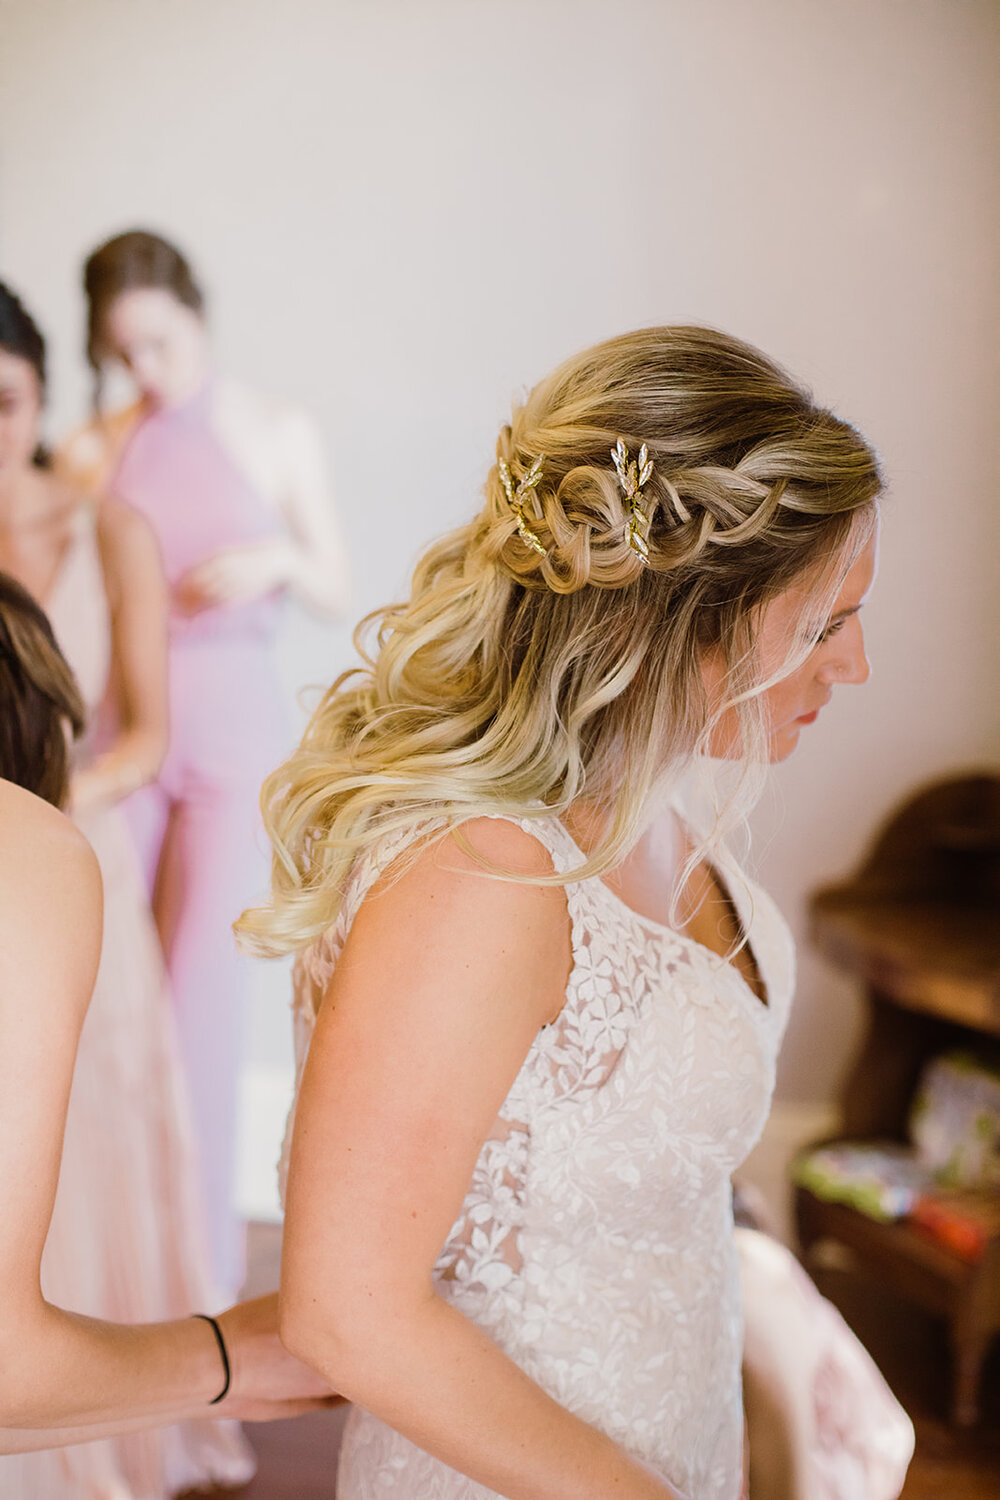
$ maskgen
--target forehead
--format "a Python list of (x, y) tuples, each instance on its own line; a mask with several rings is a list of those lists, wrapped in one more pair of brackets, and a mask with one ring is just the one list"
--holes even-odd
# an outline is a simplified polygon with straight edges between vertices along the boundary
[[(826, 569), (820, 570), (811, 578), (802, 580), (777, 596), (766, 608), (764, 618), (764, 631), (773, 630), (792, 625), (815, 608), (831, 618), (844, 611), (857, 609), (865, 600), (874, 582), (877, 571), (879, 538), (879, 524), (877, 516), (874, 527), (865, 545), (842, 579), (831, 605), (829, 589), (824, 586), (824, 579), (830, 577)], [(819, 625), (825, 622), (818, 619), (811, 623)]]
[(843, 608), (857, 606), (864, 602), (874, 583), (877, 575), (880, 537), (880, 521), (877, 516), (871, 535), (843, 581), (834, 606), (834, 613)]
[(133, 288), (119, 294), (109, 306), (105, 320), (106, 331), (112, 338), (123, 339), (149, 336), (169, 331), (182, 310), (181, 305), (170, 291), (163, 288)]

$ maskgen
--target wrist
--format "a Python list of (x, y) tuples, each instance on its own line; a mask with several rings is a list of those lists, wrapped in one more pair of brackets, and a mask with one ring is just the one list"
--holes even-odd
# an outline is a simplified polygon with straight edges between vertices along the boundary
[(210, 1315), (197, 1313), (192, 1315), (193, 1319), (204, 1322), (211, 1331), (221, 1374), (221, 1383), (216, 1394), (209, 1398), (208, 1404), (216, 1405), (223, 1401), (230, 1392), (232, 1383), (232, 1371), (227, 1344), (218, 1320)]
[(108, 792), (109, 800), (117, 801), (125, 798), (145, 785), (148, 779), (145, 771), (138, 761), (131, 759), (123, 759), (108, 767)]
[(241, 1399), (247, 1394), (248, 1385), (253, 1388), (252, 1376), (257, 1342), (253, 1305), (246, 1303), (238, 1303), (217, 1314), (215, 1320), (225, 1341), (229, 1361), (230, 1379), (227, 1408), (234, 1398)]
[(131, 759), (121, 759), (112, 752), (96, 761), (73, 777), (71, 788), (71, 803), (74, 811), (85, 812), (92, 807), (109, 805), (122, 800), (145, 785), (148, 779), (145, 771), (138, 761)]

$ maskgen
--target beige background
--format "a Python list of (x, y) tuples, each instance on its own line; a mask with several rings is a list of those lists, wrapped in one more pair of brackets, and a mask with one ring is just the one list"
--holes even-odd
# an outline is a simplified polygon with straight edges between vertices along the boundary
[[(880, 583), (865, 615), (875, 673), (867, 689), (843, 691), (776, 779), (776, 796), (756, 819), (763, 874), (798, 928), (807, 890), (853, 865), (879, 818), (916, 782), (996, 756), (998, 624), (998, 136), (1000, 132), (1000, 6), (992, 0), (265, 0), (0, 0), (0, 246), (3, 274), (28, 297), (55, 346), (51, 426), (56, 434), (86, 409), (77, 266), (97, 239), (134, 224), (162, 229), (189, 249), (208, 286), (221, 363), (236, 373), (306, 403), (326, 429), (357, 574), (356, 615), (400, 591), (421, 542), (470, 512), (511, 394), (573, 349), (630, 326), (659, 321), (704, 320), (761, 343), (873, 439), (891, 482)], [(853, 990), (804, 950), (798, 1006), (783, 1059), (779, 1097), (818, 1105), (832, 1097), (858, 1022)], [(293, 619), (284, 633), (280, 659), (289, 687), (328, 679), (348, 661), (348, 631)], [(260, 980), (248, 1056), (282, 1094), (288, 1052), (282, 970)]]

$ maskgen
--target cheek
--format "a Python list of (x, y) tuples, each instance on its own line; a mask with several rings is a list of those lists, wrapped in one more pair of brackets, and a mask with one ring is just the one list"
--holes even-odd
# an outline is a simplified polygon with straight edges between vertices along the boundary
[(132, 367), (132, 374), (148, 393), (155, 396), (170, 396), (177, 382), (184, 379), (190, 366), (189, 352), (181, 340), (171, 339), (143, 351), (137, 355)]
[(777, 731), (788, 725), (806, 710), (803, 706), (806, 686), (805, 674), (799, 672), (777, 683), (762, 696), (772, 731)]
[(709, 744), (709, 753), (715, 758), (724, 760), (738, 758), (740, 753), (741, 737), (738, 717), (735, 710), (728, 710), (713, 728)]
[(161, 356), (152, 351), (145, 351), (134, 356), (130, 363), (130, 371), (138, 380), (155, 382), (163, 374), (163, 361)]
[(0, 417), (0, 425), (4, 446), (8, 452), (28, 457), (32, 456), (37, 445), (40, 413), (36, 408), (26, 407), (16, 412)]

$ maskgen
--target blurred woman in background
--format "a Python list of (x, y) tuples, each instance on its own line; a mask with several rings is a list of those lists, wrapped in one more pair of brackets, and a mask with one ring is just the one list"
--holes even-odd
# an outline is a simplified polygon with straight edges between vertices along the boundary
[[(45, 384), (45, 345), (33, 320), (10, 290), (0, 284), (0, 565), (45, 609), (80, 687), (89, 723), (74, 762), (70, 796), (74, 817), (99, 857), (104, 889), (104, 941), (92, 1002), (82, 1032), (59, 1181), (42, 1271), (45, 1295), (62, 1307), (96, 1318), (141, 1324), (228, 1302), (210, 1276), (188, 1104), (154, 925), (120, 801), (156, 775), (166, 744), (166, 591), (154, 538), (144, 519), (115, 502), (96, 509), (36, 464)], [(236, 1429), (178, 1427), (58, 1454), (6, 1461), (0, 1472), (0, 1494), (34, 1500), (89, 1495), (158, 1497), (209, 1479), (240, 1483), (253, 1471), (252, 1459)], [(35, 1003), (29, 975), (19, 998)]]
[[(232, 1206), (237, 1080), (248, 971), (234, 948), (230, 924), (265, 879), (257, 840), (259, 784), (286, 750), (286, 717), (271, 657), (281, 597), (289, 593), (320, 614), (335, 615), (345, 607), (347, 583), (344, 550), (328, 493), (321, 443), (306, 416), (214, 373), (201, 291), (183, 254), (157, 235), (136, 231), (112, 239), (89, 256), (84, 275), (89, 317), (88, 355), (97, 377), (97, 416), (59, 455), (63, 470), (95, 495), (124, 499), (148, 520), (159, 541), (170, 591), (170, 744), (156, 782), (130, 801), (129, 816), (148, 880), (171, 982), (202, 1160), (214, 1273), (227, 1297), (244, 1279), (243, 1234)], [(107, 414), (100, 410), (101, 374), (108, 363), (125, 367), (139, 397), (128, 409)]]
[[(16, 581), (0, 573), (0, 1033), (0, 1175), (6, 1195), (0, 1225), (0, 1454), (34, 1452), (172, 1422), (216, 1416), (260, 1420), (293, 1415), (326, 1394), (321, 1385), (282, 1350), (276, 1335), (276, 1297), (263, 1297), (230, 1309), (215, 1320), (226, 1351), (228, 1375), (216, 1337), (205, 1320), (190, 1317), (146, 1326), (126, 1326), (78, 1316), (48, 1302), (42, 1292), (44, 1241), (55, 1197), (76, 1049), (98, 965), (102, 924), (101, 875), (93, 851), (70, 820), (57, 811), (69, 792), (68, 734), (80, 735), (86, 718), (82, 699), (41, 608)], [(144, 1444), (131, 1443), (1, 1463), (4, 1500), (26, 1495), (38, 1500), (69, 1494), (93, 1497), (160, 1494), (160, 1484), (126, 1486), (116, 1456), (132, 1455), (124, 1467), (132, 1470)], [(79, 1123), (70, 1112), (69, 1136)]]

